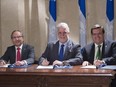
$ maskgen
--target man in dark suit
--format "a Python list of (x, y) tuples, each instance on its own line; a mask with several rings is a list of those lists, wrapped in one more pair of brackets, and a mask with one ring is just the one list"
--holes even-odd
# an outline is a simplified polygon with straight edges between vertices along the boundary
[[(109, 65), (113, 65), (116, 64), (116, 43), (112, 41), (105, 40), (104, 37), (105, 32), (103, 26), (101, 26), (97, 24), (92, 28), (91, 29), (91, 33), (93, 41), (93, 42), (87, 45), (83, 48), (82, 49), (83, 61), (85, 61), (81, 64), (84, 66), (91, 64), (93, 64), (97, 66), (101, 65), (99, 64), (104, 64), (104, 63)], [(98, 58), (98, 56), (99, 52), (100, 54)], [(100, 45), (100, 49), (99, 47)]]
[[(82, 64), (82, 56), (80, 50), (80, 45), (76, 44), (73, 43), (69, 38), (69, 33), (70, 33), (68, 25), (65, 23), (59, 23), (57, 27), (58, 31), (58, 36), (59, 40), (56, 42), (52, 42), (48, 44), (46, 49), (45, 51), (39, 59), (39, 65), (54, 65), (56, 64), (61, 65), (65, 64), (76, 65)], [(61, 59), (61, 49), (63, 45), (64, 50), (63, 48), (63, 54)]]
[(13, 44), (15, 44), (13, 46), (9, 46), (6, 51), (4, 55), (0, 58), (0, 65), (3, 65), (9, 62), (10, 64), (14, 64), (14, 63), (19, 66), (21, 65), (30, 64), (34, 63), (34, 56), (35, 58), (34, 48), (31, 46), (27, 44), (24, 44), (24, 38), (22, 37), (24, 37), (22, 33), (18, 30), (14, 30), (11, 35), (11, 39)]

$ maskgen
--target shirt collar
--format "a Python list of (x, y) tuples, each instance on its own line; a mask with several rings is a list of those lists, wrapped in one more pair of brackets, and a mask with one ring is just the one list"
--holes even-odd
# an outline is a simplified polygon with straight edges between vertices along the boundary
[[(95, 43), (95, 47), (99, 47), (98, 46), (98, 44)], [(100, 45), (101, 45), (102, 48), (103, 44), (102, 42), (101, 44), (99, 44)]]
[(68, 44), (69, 39), (64, 43), (59, 42), (60, 47), (62, 44), (65, 46)]
[(23, 44), (20, 44), (22, 45), (18, 47), (16, 46), (15, 45), (15, 49), (19, 48), (22, 49)]

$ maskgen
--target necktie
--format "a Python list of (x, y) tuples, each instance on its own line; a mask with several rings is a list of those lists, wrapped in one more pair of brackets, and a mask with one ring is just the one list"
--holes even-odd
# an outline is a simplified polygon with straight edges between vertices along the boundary
[(63, 60), (64, 50), (64, 45), (62, 43), (60, 50), (59, 56), (59, 60), (62, 61)]
[(97, 49), (96, 59), (99, 59), (100, 61), (101, 57), (101, 49), (100, 51), (101, 45), (98, 45), (98, 51)]
[(20, 61), (21, 59), (21, 57), (20, 48), (17, 48), (17, 61)]

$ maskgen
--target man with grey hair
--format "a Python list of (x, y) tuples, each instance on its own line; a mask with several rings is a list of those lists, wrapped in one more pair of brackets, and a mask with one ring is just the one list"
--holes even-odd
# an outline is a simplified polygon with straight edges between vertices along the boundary
[(45, 51), (39, 59), (39, 63), (37, 64), (41, 65), (45, 65), (43, 66), (50, 65), (57, 65), (55, 64), (60, 65), (68, 64), (73, 65), (78, 65), (82, 64), (82, 56), (80, 50), (80, 45), (76, 44), (73, 43), (69, 38), (70, 31), (68, 25), (66, 23), (62, 22), (57, 25), (58, 32), (57, 30), (58, 37), (58, 41), (54, 43), (53, 42), (49, 43), (48, 44)]

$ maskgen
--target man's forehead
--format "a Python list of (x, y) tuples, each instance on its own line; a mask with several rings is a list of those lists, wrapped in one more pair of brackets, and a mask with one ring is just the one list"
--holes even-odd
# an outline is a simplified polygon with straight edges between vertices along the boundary
[(17, 31), (12, 34), (14, 35), (22, 35), (22, 33)]

